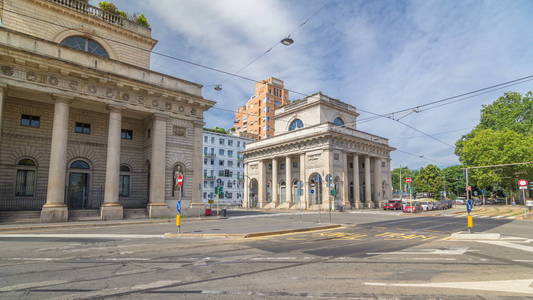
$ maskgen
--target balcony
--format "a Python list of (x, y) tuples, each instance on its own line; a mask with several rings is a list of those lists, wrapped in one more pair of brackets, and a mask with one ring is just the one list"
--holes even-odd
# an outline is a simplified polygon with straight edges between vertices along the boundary
[(119, 15), (114, 14), (103, 10), (97, 7), (93, 6), (89, 4), (85, 1), (79, 0), (46, 0), (54, 3), (73, 10), (86, 15), (92, 16), (99, 19), (103, 20), (108, 23), (117, 26), (121, 27), (125, 29), (139, 34), (144, 36), (151, 37), (151, 29), (136, 23), (130, 20)]

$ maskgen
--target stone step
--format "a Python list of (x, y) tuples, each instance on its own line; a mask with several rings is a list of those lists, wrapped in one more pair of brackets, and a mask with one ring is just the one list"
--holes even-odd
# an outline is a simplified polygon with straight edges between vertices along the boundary
[(8, 222), (9, 223), (29, 223), (40, 222), (40, 211), (0, 211), (0, 222), (4, 223)]
[(68, 215), (69, 220), (79, 221), (84, 220), (100, 220), (100, 213), (98, 209), (85, 209), (83, 210), (69, 210), (68, 213), (69, 217)]

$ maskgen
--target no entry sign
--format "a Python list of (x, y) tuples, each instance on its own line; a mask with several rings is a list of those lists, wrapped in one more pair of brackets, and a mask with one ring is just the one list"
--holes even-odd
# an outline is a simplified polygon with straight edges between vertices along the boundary
[(176, 183), (178, 186), (182, 186), (183, 184), (183, 177), (182, 175), (178, 175), (177, 178)]
[(411, 183), (412, 181), (413, 180), (409, 177), (406, 177), (405, 180), (406, 183)]
[(518, 182), (519, 188), (522, 189), (527, 189), (528, 183), (528, 181), (524, 179), (520, 179)]

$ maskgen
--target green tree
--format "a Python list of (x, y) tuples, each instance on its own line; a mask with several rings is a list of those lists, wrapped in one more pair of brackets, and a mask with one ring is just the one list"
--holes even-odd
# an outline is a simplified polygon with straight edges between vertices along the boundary
[[(401, 170), (401, 180), (404, 192), (405, 191), (407, 191), (407, 185), (405, 182), (405, 178), (409, 177), (414, 178), (417, 172), (416, 170), (412, 170), (407, 167), (402, 167)], [(400, 168), (395, 168), (397, 169), (393, 169), (391, 174), (393, 187), (394, 191), (399, 191), (400, 189)]]
[(491, 104), (489, 105), (484, 105), (481, 111), (481, 116), (479, 125), (477, 125), (476, 129), (489, 129), (498, 130), (509, 129), (521, 134), (533, 134), (533, 93), (530, 91), (523, 96), (519, 93), (513, 92), (506, 93)]
[(425, 192), (430, 194), (430, 197), (439, 198), (440, 192), (442, 190), (444, 183), (443, 177), (440, 169), (437, 165), (430, 164), (425, 167), (421, 169), (419, 173), (413, 181), (414, 186), (417, 192)]
[(444, 190), (448, 191), (448, 194), (452, 194), (456, 196), (459, 196), (465, 193), (465, 185), (464, 170), (462, 165), (455, 165), (457, 166), (452, 166), (442, 169), (443, 179), (445, 182)]

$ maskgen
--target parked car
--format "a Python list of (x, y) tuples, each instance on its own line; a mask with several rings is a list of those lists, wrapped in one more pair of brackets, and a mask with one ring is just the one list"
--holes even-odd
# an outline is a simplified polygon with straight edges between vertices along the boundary
[(434, 209), (434, 207), (433, 202), (429, 201), (423, 201), (419, 203), (423, 210), (425, 211), (429, 211)]
[(415, 213), (420, 212), (423, 210), (421, 204), (415, 201), (413, 202), (408, 202), (404, 205), (403, 212), (410, 213)]
[(402, 210), (402, 201), (398, 200), (391, 200), (384, 204), (383, 209), (386, 210)]
[(466, 198), (464, 197), (458, 197), (454, 200), (456, 205), (464, 205), (466, 200)]

